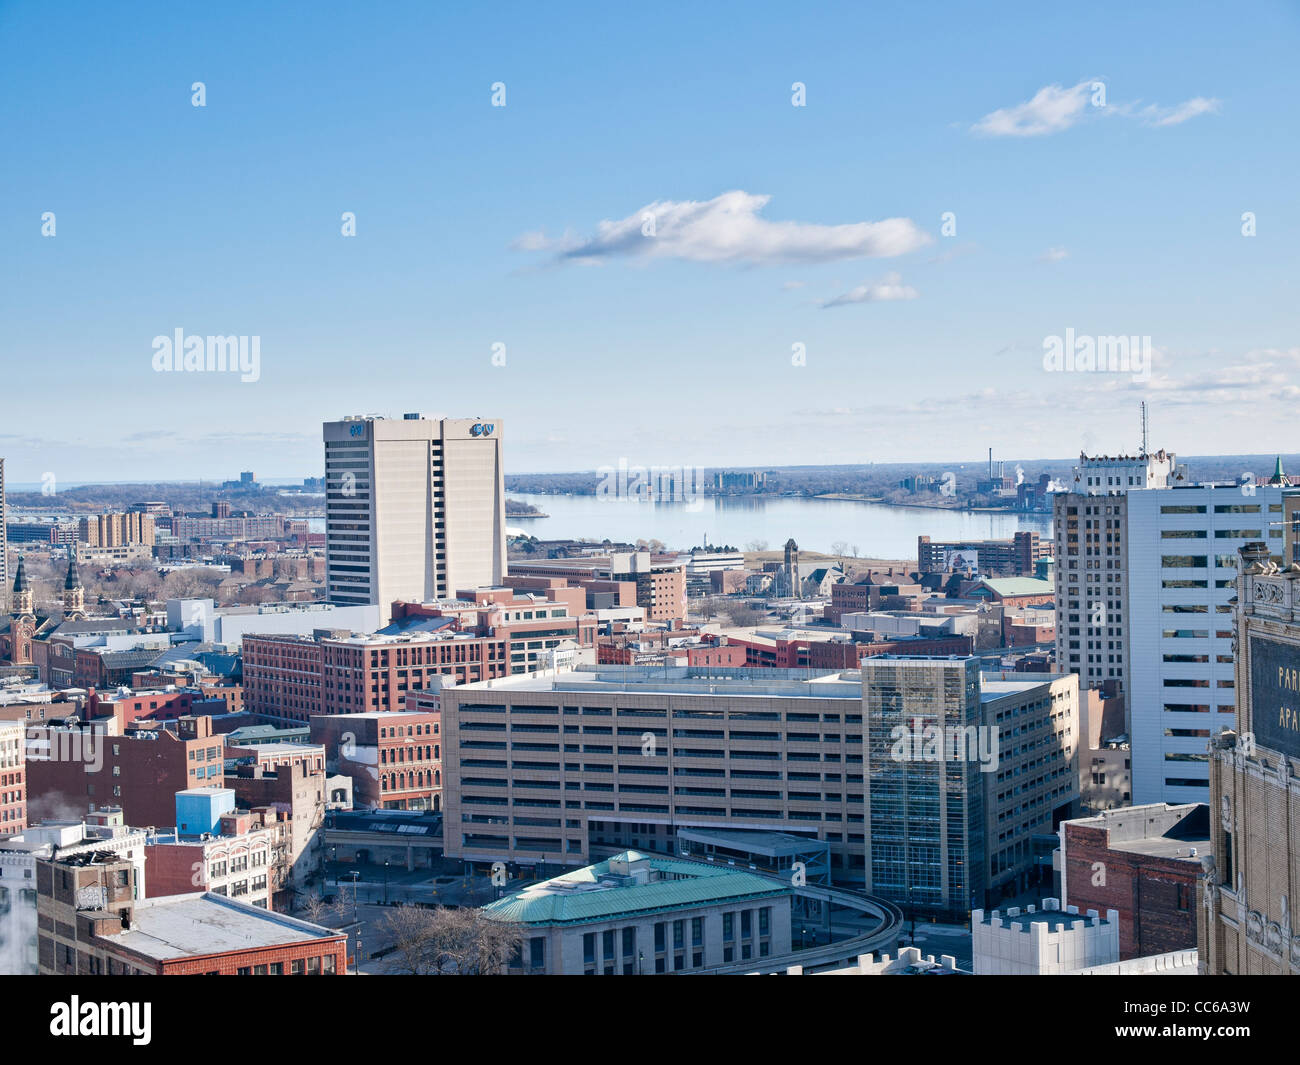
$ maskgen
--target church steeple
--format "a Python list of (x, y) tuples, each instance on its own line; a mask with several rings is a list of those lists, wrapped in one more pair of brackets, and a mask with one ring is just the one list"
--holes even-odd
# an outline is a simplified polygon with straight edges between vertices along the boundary
[(69, 563), (64, 585), (63, 599), (65, 620), (77, 620), (85, 617), (85, 595), (76, 561), (75, 546), (70, 544), (68, 553), (69, 557)]
[(1273, 476), (1268, 483), (1271, 485), (1278, 485), (1285, 486), (1289, 484), (1289, 480), (1284, 473), (1280, 455), (1276, 457), (1275, 471)]
[(13, 596), (12, 617), (34, 617), (34, 598), (29, 579), (26, 573), (24, 558), (20, 553), (18, 560), (13, 587)]

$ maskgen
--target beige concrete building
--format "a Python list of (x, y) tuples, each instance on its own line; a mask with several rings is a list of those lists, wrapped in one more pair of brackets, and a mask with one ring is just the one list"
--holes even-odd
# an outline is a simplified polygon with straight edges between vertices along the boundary
[(134, 511), (125, 513), (107, 513), (82, 517), (79, 522), (79, 540), (90, 547), (116, 547), (133, 544), (152, 547), (156, 540), (155, 519), (153, 515)]
[(500, 585), (506, 556), (501, 422), (472, 419), (427, 420), (414, 413), (395, 419), (366, 416), (325, 423), (327, 598), (342, 605), (378, 604), (384, 617), (394, 600), (423, 602), (455, 596), (456, 589)]
[[(831, 879), (884, 893), (901, 875), (877, 885), (867, 880), (869, 806), (863, 777), (868, 683), (862, 671), (610, 666), (505, 678), (441, 689), (446, 855), (470, 861), (573, 866), (628, 848), (674, 854), (680, 832), (716, 830), (798, 836), (826, 845)], [(1055, 812), (1073, 815), (1078, 793), (1077, 687), (1074, 676), (988, 674), (983, 693), (976, 659), (871, 659), (871, 678), (882, 679), (889, 663), (928, 666), (941, 684), (955, 671), (967, 678), (961, 723), (985, 728), (990, 758), (967, 767), (971, 800), (962, 807), (964, 846), (954, 860), (974, 864), (958, 894), (984, 901), (986, 890), (1024, 887), (1040, 860), (1034, 837), (1044, 837), (1041, 857), (1050, 869)], [(897, 848), (877, 854), (875, 872), (899, 860)], [(889, 786), (882, 771), (882, 790), (869, 800), (885, 810)], [(895, 770), (887, 727), (880, 756)], [(929, 852), (917, 841), (912, 861), (927, 862)], [(925, 715), (926, 706), (907, 700), (905, 712)], [(918, 825), (927, 815), (920, 802), (914, 806)], [(918, 780), (934, 765), (915, 769)]]
[(1199, 892), (1198, 944), (1200, 972), (1216, 975), (1300, 974), (1300, 931), (1293, 913), (1300, 881), (1300, 780), (1295, 771), (1300, 759), (1300, 571), (1281, 570), (1269, 561), (1269, 545), (1259, 541), (1240, 550), (1242, 566), (1237, 582), (1236, 651), (1236, 729), (1218, 734), (1210, 741), (1211, 839), (1212, 858), (1205, 859)]

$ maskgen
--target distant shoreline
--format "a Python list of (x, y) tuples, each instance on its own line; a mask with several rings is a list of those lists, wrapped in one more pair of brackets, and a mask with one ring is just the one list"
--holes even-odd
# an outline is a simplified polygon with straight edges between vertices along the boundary
[(877, 504), (882, 506), (940, 510), (956, 513), (1008, 514), (1022, 516), (1030, 516), (1039, 515), (1046, 519), (1051, 519), (1051, 514), (1045, 512), (1014, 508), (947, 506), (937, 503), (888, 501), (882, 497), (870, 496), (848, 493), (827, 493), (808, 498), (842, 501), (852, 501)]

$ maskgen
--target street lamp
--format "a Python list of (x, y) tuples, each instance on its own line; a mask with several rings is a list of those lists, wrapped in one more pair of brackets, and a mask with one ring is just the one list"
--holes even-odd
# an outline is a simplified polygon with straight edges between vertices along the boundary
[(638, 975), (643, 975), (644, 952), (641, 950), (638, 951)]
[(389, 859), (386, 858), (384, 862), (384, 904), (388, 905), (388, 877)]

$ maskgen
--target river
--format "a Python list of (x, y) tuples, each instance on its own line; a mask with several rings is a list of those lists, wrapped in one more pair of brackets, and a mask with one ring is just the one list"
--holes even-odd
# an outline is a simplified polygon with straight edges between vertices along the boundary
[(1009, 539), (1017, 531), (1035, 531), (1044, 536), (1051, 536), (1051, 515), (955, 511), (852, 501), (785, 497), (706, 497), (697, 503), (643, 502), (586, 495), (552, 495), (509, 492), (509, 498), (533, 504), (549, 516), (542, 518), (507, 517), (507, 525), (542, 539), (584, 538), (630, 542), (657, 539), (673, 549), (684, 550), (707, 542), (745, 549), (752, 542), (765, 541), (768, 549), (777, 550), (791, 537), (804, 549), (827, 552), (840, 541), (861, 558), (915, 559), (918, 535), (928, 535), (935, 540)]

